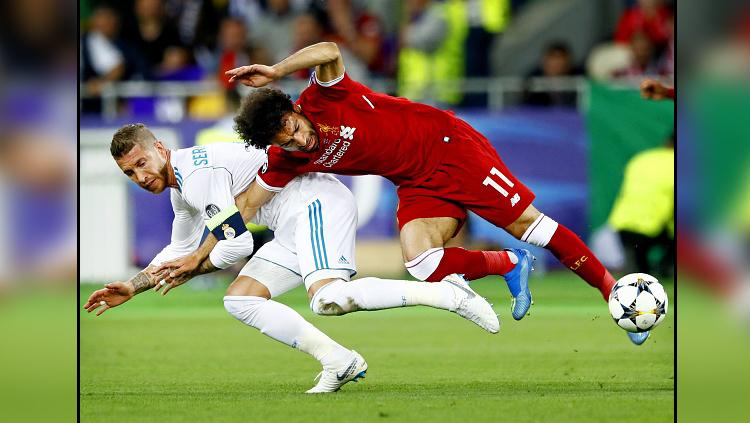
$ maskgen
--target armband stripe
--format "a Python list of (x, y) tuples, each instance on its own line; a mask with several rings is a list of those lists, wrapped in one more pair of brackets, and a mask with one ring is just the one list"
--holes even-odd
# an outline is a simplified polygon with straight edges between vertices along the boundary
[(215, 227), (211, 231), (218, 240), (232, 239), (248, 231), (240, 213), (237, 211), (222, 221)]
[(211, 232), (218, 226), (235, 213), (239, 211), (234, 204), (221, 211), (212, 217), (207, 221), (206, 225)]

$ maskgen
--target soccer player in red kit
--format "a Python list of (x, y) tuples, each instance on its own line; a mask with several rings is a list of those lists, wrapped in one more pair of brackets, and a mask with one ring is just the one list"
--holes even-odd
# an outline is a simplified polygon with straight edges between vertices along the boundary
[(487, 139), (468, 124), (451, 113), (430, 106), (375, 92), (348, 77), (336, 43), (320, 43), (302, 49), (274, 66), (250, 65), (228, 71), (231, 80), (253, 87), (260, 87), (299, 70), (315, 67), (310, 83), (294, 104), (284, 92), (272, 89), (254, 90), (245, 98), (235, 119), (235, 128), (248, 145), (268, 149), (268, 165), (237, 202), (245, 205), (243, 215), (247, 218), (297, 175), (314, 171), (352, 175), (373, 174), (381, 175), (396, 184), (399, 201), (397, 216), (404, 260), (408, 270), (416, 279), (436, 282), (451, 273), (464, 274), (468, 281), (495, 274), (504, 276), (513, 297), (512, 314), (517, 321), (528, 313), (532, 298), (527, 284), (533, 257), (527, 250), (477, 251), (443, 247), (460, 229), (470, 210), (521, 240), (548, 249), (564, 264), (601, 293), (606, 301), (616, 281), (578, 236), (533, 207), (534, 194), (509, 171)]

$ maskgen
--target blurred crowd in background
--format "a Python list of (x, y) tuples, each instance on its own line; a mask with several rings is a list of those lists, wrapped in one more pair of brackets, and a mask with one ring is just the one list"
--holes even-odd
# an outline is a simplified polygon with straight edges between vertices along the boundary
[[(648, 75), (671, 77), (674, 72), (674, 6), (670, 0), (617, 0), (587, 3), (597, 12), (580, 24), (590, 25), (591, 39), (582, 40), (574, 33), (548, 34), (534, 46), (517, 51), (501, 47), (524, 35), (527, 22), (514, 26), (516, 18), (542, 22), (550, 9), (547, 2), (530, 0), (164, 0), (107, 1), (83, 0), (81, 4), (80, 77), (83, 84), (84, 113), (101, 112), (100, 94), (108, 81), (216, 81), (222, 89), (233, 89), (223, 74), (227, 69), (254, 63), (273, 65), (298, 49), (322, 41), (336, 41), (343, 52), (348, 72), (354, 79), (371, 83), (378, 80), (397, 82), (381, 86), (389, 93), (453, 107), (488, 107), (486, 91), (492, 88), (482, 78), (513, 75), (522, 78), (588, 76), (601, 80)], [(519, 102), (532, 105), (574, 107), (578, 101), (573, 85), (563, 85), (546, 90), (522, 90)], [(197, 117), (220, 117), (226, 104), (207, 94), (193, 99), (188, 112)], [(119, 105), (119, 113), (139, 114), (144, 108), (137, 99)], [(516, 60), (507, 53), (523, 57), (516, 66), (503, 66), (503, 62)], [(478, 89), (462, 83), (478, 77)], [(300, 72), (294, 77), (306, 82), (309, 72)], [(582, 2), (568, 2), (575, 10)]]

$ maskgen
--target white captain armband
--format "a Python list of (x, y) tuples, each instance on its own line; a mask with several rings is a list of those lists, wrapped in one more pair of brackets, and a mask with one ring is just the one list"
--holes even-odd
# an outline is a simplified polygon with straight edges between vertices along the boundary
[(233, 206), (221, 211), (209, 219), (206, 225), (209, 230), (219, 241), (233, 239), (238, 236), (247, 231), (247, 229), (239, 211), (235, 205), (231, 205)]

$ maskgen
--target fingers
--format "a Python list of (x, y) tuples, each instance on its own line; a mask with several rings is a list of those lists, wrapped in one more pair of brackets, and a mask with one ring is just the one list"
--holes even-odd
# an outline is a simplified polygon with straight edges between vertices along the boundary
[(230, 75), (239, 76), (246, 73), (251, 72), (254, 70), (254, 65), (249, 65), (251, 66), (243, 66), (232, 69), (225, 72), (226, 75)]
[[(91, 304), (86, 308), (88, 313), (90, 313), (102, 307), (106, 309), (108, 306), (104, 300), (98, 300), (100, 301), (96, 301)], [(96, 315), (100, 315), (103, 311), (104, 310), (99, 310)]]
[(227, 71), (225, 71), (226, 76), (227, 75), (236, 75), (243, 67), (239, 67), (231, 69)]
[(90, 305), (94, 303), (96, 300), (95, 296), (93, 293), (87, 300), (83, 307), (84, 309), (88, 309)]
[(153, 290), (155, 291), (153, 292), (158, 292), (162, 287), (166, 286), (167, 282), (163, 279), (161, 279), (155, 286)]
[(153, 275), (159, 274), (169, 270), (177, 265), (180, 259), (176, 259), (176, 260), (167, 261), (162, 263), (154, 268), (149, 272)]
[(178, 286), (172, 283), (169, 283), (165, 285), (165, 288), (163, 292), (162, 291), (162, 296), (164, 296), (173, 288)]
[(100, 315), (110, 308), (107, 304), (103, 305), (99, 311), (97, 311), (96, 316), (98, 316)]
[(163, 280), (166, 276), (167, 277), (171, 269), (164, 269), (157, 272), (153, 272), (151, 273), (154, 278), (159, 281)]
[(88, 309), (92, 304), (99, 303), (97, 302), (101, 300), (102, 293), (103, 294), (108, 291), (105, 289), (101, 289), (92, 293), (84, 305), (83, 308)]
[(182, 276), (188, 272), (192, 270), (187, 265), (183, 264), (181, 264), (181, 265), (175, 268), (171, 269), (171, 270), (168, 275), (164, 278), (168, 283), (173, 281), (169, 280), (171, 279), (173, 280), (175, 279)]

